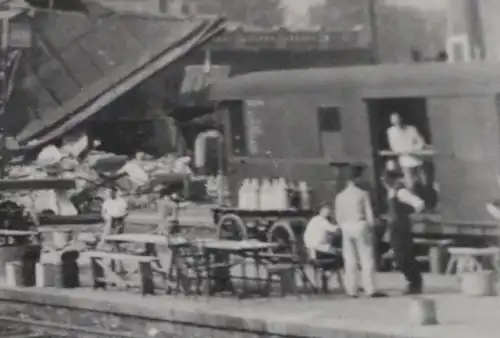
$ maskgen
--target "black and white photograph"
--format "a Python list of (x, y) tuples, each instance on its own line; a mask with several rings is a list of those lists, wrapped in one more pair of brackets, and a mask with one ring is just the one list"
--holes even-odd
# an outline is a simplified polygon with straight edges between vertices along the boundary
[(497, 338), (500, 299), (500, 0), (0, 0), (0, 338)]

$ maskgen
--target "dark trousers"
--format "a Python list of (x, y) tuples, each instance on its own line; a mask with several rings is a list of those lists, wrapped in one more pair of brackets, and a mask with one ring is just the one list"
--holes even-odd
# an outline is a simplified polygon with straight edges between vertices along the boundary
[(402, 233), (393, 232), (391, 235), (391, 246), (394, 252), (395, 258), (394, 256), (395, 262), (407, 280), (409, 289), (412, 290), (418, 290), (422, 288), (422, 277), (419, 265), (415, 257), (416, 256), (415, 247), (411, 232), (400, 232)]
[(117, 218), (112, 218), (111, 225), (111, 230), (112, 234), (123, 234), (125, 229), (125, 217), (121, 217)]

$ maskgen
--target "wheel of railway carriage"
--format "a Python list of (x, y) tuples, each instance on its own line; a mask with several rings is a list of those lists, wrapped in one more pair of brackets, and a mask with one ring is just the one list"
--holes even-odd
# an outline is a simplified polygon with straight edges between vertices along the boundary
[(240, 217), (234, 214), (224, 214), (219, 220), (217, 227), (217, 238), (221, 239), (236, 240), (243, 240), (248, 239), (248, 235), (245, 223)]
[(278, 243), (281, 245), (275, 249), (271, 249), (271, 253), (276, 254), (291, 254), (295, 255), (297, 252), (297, 241), (296, 236), (289, 222), (282, 221), (278, 221), (271, 226), (267, 233), (268, 242), (273, 243)]

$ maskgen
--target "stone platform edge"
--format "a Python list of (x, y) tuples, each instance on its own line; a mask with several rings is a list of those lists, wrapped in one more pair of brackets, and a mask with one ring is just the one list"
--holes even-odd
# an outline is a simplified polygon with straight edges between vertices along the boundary
[[(82, 313), (91, 313), (102, 318), (113, 316), (118, 318), (142, 320), (146, 323), (157, 323), (160, 328), (163, 324), (167, 324), (171, 327), (182, 326), (184, 334), (188, 334), (185, 328), (196, 328), (198, 334), (188, 337), (227, 337), (254, 337), (339, 338), (410, 338), (423, 336), (411, 332), (411, 328), (405, 329), (374, 325), (368, 325), (336, 319), (322, 320), (313, 320), (306, 315), (302, 318), (282, 318), (277, 314), (271, 318), (256, 314), (229, 315), (215, 311), (209, 311), (191, 306), (183, 306), (175, 308), (174, 304), (153, 308), (147, 301), (142, 304), (138, 303), (136, 298), (112, 302), (108, 299), (96, 299), (74, 294), (74, 290), (61, 290), (50, 288), (11, 288), (0, 284), (0, 308), (6, 308), (13, 307), (27, 312), (38, 311), (46, 312), (49, 324), (68, 324), (68, 320), (47, 313), (51, 311), (55, 313), (66, 311)], [(123, 337), (148, 337), (140, 332), (130, 333), (124, 333), (129, 330), (122, 330)], [(9, 318), (0, 309), (0, 322), (4, 321)], [(88, 325), (81, 325), (68, 331), (78, 331), (78, 327), (84, 330)], [(211, 300), (199, 300), (206, 304)], [(23, 314), (24, 318), (30, 318), (29, 314)], [(138, 331), (148, 332), (146, 328)]]

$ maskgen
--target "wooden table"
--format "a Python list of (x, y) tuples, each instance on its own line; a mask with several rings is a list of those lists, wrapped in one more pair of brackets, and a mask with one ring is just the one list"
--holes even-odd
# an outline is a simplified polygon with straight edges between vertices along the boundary
[(48, 252), (54, 252), (61, 251), (65, 249), (74, 244), (77, 240), (79, 236), (75, 236), (75, 233), (90, 232), (95, 232), (96, 230), (101, 228), (102, 224), (101, 223), (85, 224), (74, 224), (40, 225), (38, 228), (38, 234), (43, 236), (47, 234), (52, 235), (56, 233), (62, 233), (66, 236), (68, 241), (64, 247), (60, 248), (45, 246), (44, 245), (44, 249)]
[[(257, 275), (255, 280), (262, 281), (260, 277), (261, 253), (279, 247), (279, 243), (272, 243), (253, 241), (214, 240), (200, 244), (202, 250), (205, 257), (206, 270), (209, 271), (213, 257), (221, 254), (227, 257), (231, 255), (236, 255), (240, 256), (244, 259), (251, 257), (255, 262)], [(248, 297), (249, 293), (247, 285), (247, 279), (246, 262), (243, 260), (242, 269), (242, 292), (238, 294), (240, 298)], [(210, 287), (210, 278), (207, 279)], [(210, 290), (212, 288), (208, 287), (206, 290)]]
[(6, 229), (1, 229), (0, 232), (0, 245), (5, 246), (5, 245), (9, 246), (16, 245), (17, 243), (16, 238), (21, 238), (25, 239), (36, 238), (39, 232), (33, 231), (12, 230)]
[[(137, 243), (144, 244), (145, 248), (143, 255), (159, 257), (158, 259), (156, 271), (163, 275), (167, 293), (169, 293), (175, 290), (179, 292), (180, 288), (185, 294), (189, 293), (186, 274), (182, 260), (181, 250), (194, 245), (201, 245), (212, 240), (209, 239), (188, 240), (182, 237), (167, 237), (162, 235), (148, 234), (135, 234), (129, 233), (127, 234), (117, 234), (105, 236), (103, 241), (115, 243), (117, 251), (120, 251), (119, 244), (128, 243)], [(168, 247), (171, 253), (167, 259), (163, 260), (158, 253), (158, 246)]]

